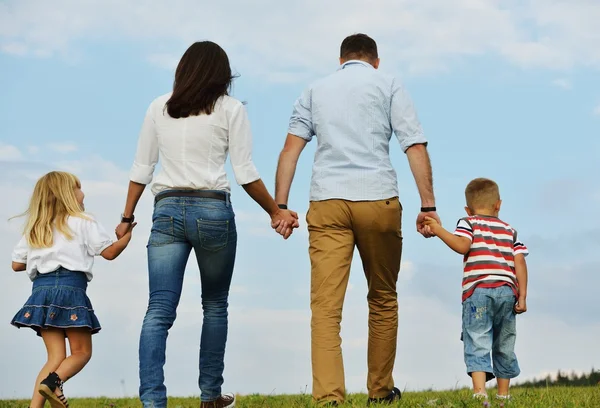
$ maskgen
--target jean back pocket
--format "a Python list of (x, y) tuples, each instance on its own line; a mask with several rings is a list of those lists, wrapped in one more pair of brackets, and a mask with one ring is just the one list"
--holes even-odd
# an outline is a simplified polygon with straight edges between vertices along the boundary
[(174, 226), (173, 217), (158, 217), (153, 220), (153, 222), (150, 235), (148, 243), (148, 246), (158, 246), (170, 244), (174, 242)]
[(198, 219), (197, 223), (200, 245), (203, 249), (211, 251), (217, 251), (227, 246), (229, 235), (230, 220), (208, 220)]

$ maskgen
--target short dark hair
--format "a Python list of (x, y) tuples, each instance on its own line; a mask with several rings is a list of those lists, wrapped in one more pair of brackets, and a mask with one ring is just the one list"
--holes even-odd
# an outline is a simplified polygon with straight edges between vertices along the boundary
[(183, 55), (176, 69), (172, 95), (166, 104), (166, 109), (169, 115), (174, 118), (182, 118), (203, 114), (211, 114), (218, 99), (223, 96), (228, 94), (234, 77), (231, 70), (227, 53), (217, 44), (210, 41), (203, 41), (192, 44)]
[(343, 41), (340, 48), (340, 58), (347, 60), (352, 59), (363, 59), (376, 60), (378, 57), (377, 45), (375, 41), (366, 34), (358, 33), (346, 37)]

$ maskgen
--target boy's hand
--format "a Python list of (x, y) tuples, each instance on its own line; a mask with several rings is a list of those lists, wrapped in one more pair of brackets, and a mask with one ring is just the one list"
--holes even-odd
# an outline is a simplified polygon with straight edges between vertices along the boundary
[(437, 235), (437, 231), (438, 232), (440, 227), (441, 227), (440, 223), (435, 219), (431, 217), (426, 216), (423, 222), (424, 226), (434, 235)]
[(514, 309), (515, 313), (520, 314), (524, 313), (527, 311), (526, 298), (524, 297), (519, 297), (517, 302), (515, 305)]

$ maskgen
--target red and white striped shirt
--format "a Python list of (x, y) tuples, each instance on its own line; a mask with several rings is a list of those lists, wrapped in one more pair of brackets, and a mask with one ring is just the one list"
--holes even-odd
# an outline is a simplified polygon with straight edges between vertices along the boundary
[(454, 234), (471, 240), (471, 246), (469, 251), (464, 257), (464, 271), (462, 285), (462, 299), (463, 303), (472, 294), (476, 287), (491, 288), (507, 285), (511, 287), (517, 297), (518, 287), (515, 271), (514, 257), (519, 254), (528, 255), (528, 249), (517, 237), (517, 232), (508, 224), (495, 217), (476, 215), (460, 219), (457, 224)]

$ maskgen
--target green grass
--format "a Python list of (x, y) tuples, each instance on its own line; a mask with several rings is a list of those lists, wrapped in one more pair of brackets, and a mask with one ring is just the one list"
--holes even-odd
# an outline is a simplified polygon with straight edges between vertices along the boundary
[[(548, 388), (516, 388), (511, 391), (513, 400), (505, 404), (504, 407), (543, 408), (600, 408), (600, 387), (550, 387)], [(484, 407), (482, 401), (473, 401), (471, 391), (467, 389), (452, 391), (441, 391), (407, 392), (403, 394), (402, 400), (391, 407), (455, 407)], [(238, 397), (236, 408), (297, 408), (312, 407), (311, 398), (307, 395), (277, 396), (251, 395)], [(138, 399), (116, 399), (108, 398), (80, 399), (74, 398), (69, 401), (72, 408), (115, 408), (142, 407)], [(199, 398), (169, 398), (169, 408), (197, 408), (199, 404)], [(367, 398), (365, 394), (353, 394), (348, 396), (347, 402), (341, 408), (365, 407)], [(28, 401), (0, 401), (0, 408), (19, 408), (28, 406)], [(489, 407), (502, 407), (501, 403), (491, 397)], [(488, 390), (490, 397), (496, 396), (494, 390)]]

